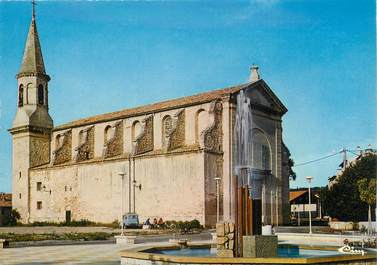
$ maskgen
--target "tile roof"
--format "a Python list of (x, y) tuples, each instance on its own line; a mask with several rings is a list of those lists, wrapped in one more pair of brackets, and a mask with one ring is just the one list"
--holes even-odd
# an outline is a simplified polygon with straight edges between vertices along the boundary
[(12, 194), (2, 193), (0, 193), (0, 207), (12, 207)]
[(301, 196), (307, 192), (307, 190), (300, 190), (298, 191), (290, 191), (289, 196), (289, 198), (290, 202), (291, 202)]
[(87, 125), (95, 123), (104, 122), (124, 118), (142, 115), (150, 114), (158, 111), (162, 111), (177, 108), (188, 106), (196, 104), (206, 103), (216, 99), (220, 99), (222, 96), (230, 94), (236, 93), (242, 89), (250, 85), (259, 83), (262, 79), (258, 81), (253, 83), (248, 83), (230, 87), (222, 89), (214, 90), (190, 96), (169, 100), (156, 103), (123, 110), (118, 111), (109, 113), (102, 114), (90, 117), (77, 120), (58, 126), (53, 129), (54, 131)]

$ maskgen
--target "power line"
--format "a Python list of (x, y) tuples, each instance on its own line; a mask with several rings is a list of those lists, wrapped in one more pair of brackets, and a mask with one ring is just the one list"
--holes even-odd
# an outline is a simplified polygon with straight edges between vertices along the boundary
[[(358, 156), (360, 155), (351, 150), (344, 150), (351, 153), (357, 156)], [(358, 151), (357, 149), (356, 151)]]
[(365, 151), (371, 149), (370, 147), (369, 149), (365, 149), (361, 150), (362, 149), (356, 150), (343, 149), (338, 152), (332, 154), (316, 159), (301, 163), (296, 164), (292, 167), (296, 167), (305, 165), (309, 164), (326, 159), (341, 153), (345, 152), (349, 152), (357, 156), (360, 155), (354, 152), (357, 151)]
[(312, 163), (322, 160), (326, 159), (333, 156), (340, 154), (343, 151), (339, 151), (339, 152), (334, 153), (320, 158), (305, 162), (294, 165), (294, 167), (296, 167), (309, 164)]

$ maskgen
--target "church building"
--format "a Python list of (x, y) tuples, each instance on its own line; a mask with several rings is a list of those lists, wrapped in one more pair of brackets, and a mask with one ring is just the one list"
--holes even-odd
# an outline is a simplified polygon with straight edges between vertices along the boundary
[(17, 75), (18, 91), (17, 111), (10, 131), (13, 141), (12, 178), (13, 208), (18, 210), (24, 223), (37, 222), (60, 222), (85, 219), (97, 222), (108, 223), (121, 219), (122, 214), (135, 211), (142, 221), (148, 218), (162, 218), (166, 220), (199, 220), (203, 225), (212, 226), (216, 223), (218, 194), (220, 220), (234, 220), (234, 129), (237, 104), (236, 97), (242, 91), (250, 99), (253, 123), (251, 142), (253, 147), (253, 167), (271, 172), (263, 181), (262, 198), (262, 223), (267, 224), (279, 224), (288, 223), (290, 214), (289, 193), (289, 152), (282, 139), (282, 117), (288, 111), (268, 85), (259, 75), (258, 66), (251, 67), (250, 79), (248, 83), (148, 105), (84, 118), (55, 126), (49, 112), (49, 84), (50, 78), (45, 69), (34, 11), (33, 13), (20, 69)]

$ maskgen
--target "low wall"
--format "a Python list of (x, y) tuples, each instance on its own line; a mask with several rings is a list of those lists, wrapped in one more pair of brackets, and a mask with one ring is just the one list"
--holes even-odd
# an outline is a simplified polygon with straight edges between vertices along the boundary
[[(354, 230), (358, 230), (363, 226), (366, 228), (368, 228), (368, 222), (360, 222), (356, 223), (352, 222), (332, 221), (330, 221), (329, 224), (330, 228), (337, 230), (350, 231)], [(376, 222), (372, 222), (372, 229), (375, 230), (376, 226)]]
[[(359, 222), (358, 225), (359, 225), (359, 229), (363, 228), (361, 227), (364, 226), (366, 228), (368, 228), (368, 222)], [(375, 231), (376, 231), (376, 222), (371, 222), (372, 229)]]
[[(368, 254), (363, 256), (359, 255), (322, 256), (306, 258), (281, 258), (277, 257), (273, 258), (238, 258), (220, 257), (180, 256), (176, 256), (159, 254), (144, 252), (143, 251), (154, 248), (158, 250), (159, 246), (151, 246), (147, 247), (140, 247), (124, 251), (121, 252), (121, 265), (160, 265), (193, 264), (246, 264), (255, 265), (301, 264), (327, 264), (332, 265), (336, 264), (349, 265), (373, 265), (377, 264), (377, 258), (376, 253)], [(178, 248), (178, 245), (165, 246), (161, 248)], [(195, 244), (197, 248), (200, 245)]]
[(221, 265), (232, 264), (239, 264), (260, 265), (264, 265), (297, 264), (309, 264), (318, 265), (329, 264), (333, 265), (337, 264), (346, 265), (376, 265), (377, 258), (366, 260), (336, 260), (328, 258), (328, 261), (319, 260), (317, 261), (308, 261), (308, 259), (302, 260), (304, 259), (276, 258), (275, 257), (275, 261), (267, 258), (264, 263), (259, 257), (257, 261), (253, 261), (246, 258), (232, 258), (230, 260), (223, 258), (186, 258), (180, 257), (176, 259), (172, 258), (160, 259), (152, 259), (146, 260), (134, 258), (121, 257), (121, 265), (166, 265), (187, 264), (217, 264)]
[(337, 230), (350, 231), (354, 230), (354, 228), (356, 225), (355, 223), (351, 222), (346, 222), (334, 221), (330, 221), (329, 224), (330, 228)]

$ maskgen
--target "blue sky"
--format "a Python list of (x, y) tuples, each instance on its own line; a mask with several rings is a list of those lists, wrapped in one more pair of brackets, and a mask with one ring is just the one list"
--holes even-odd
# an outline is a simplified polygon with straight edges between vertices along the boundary
[[(84, 117), (242, 83), (247, 80), (251, 63), (259, 64), (262, 76), (289, 110), (283, 121), (283, 136), (295, 162), (299, 163), (318, 158), (339, 150), (344, 146), (352, 150), (358, 145), (365, 148), (369, 143), (376, 147), (376, 107), (375, 2), (371, 0), (352, 1), (340, 0), (306, 1), (253, 0), (245, 1), (84, 2), (55, 1), (37, 2), (37, 21), (46, 69), (52, 79), (49, 84), (49, 96), (50, 112), (56, 125)], [(17, 83), (15, 77), (20, 65), (31, 16), (31, 4), (27, 2), (4, 2), (0, 3), (0, 108), (0, 191), (11, 192), (11, 136), (7, 131), (15, 114), (17, 102)], [(294, 187), (306, 185), (304, 176), (313, 175), (315, 185), (326, 185), (328, 177), (334, 174), (341, 159), (340, 155), (316, 163), (295, 168), (299, 179), (290, 184)]]

